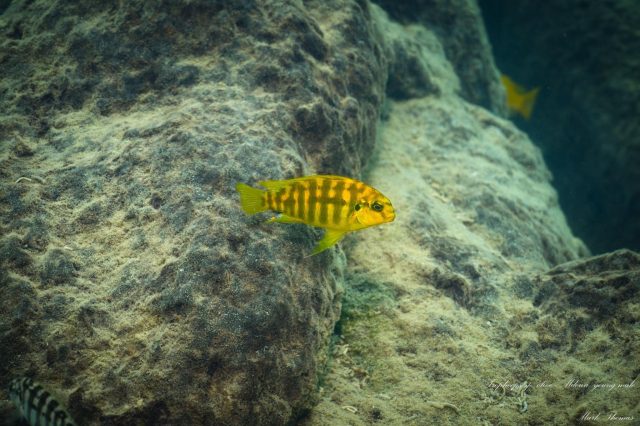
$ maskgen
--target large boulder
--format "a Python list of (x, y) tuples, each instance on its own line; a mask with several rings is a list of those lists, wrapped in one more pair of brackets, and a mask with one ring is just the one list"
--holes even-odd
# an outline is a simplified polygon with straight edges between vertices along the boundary
[[(314, 172), (358, 175), (374, 147), (377, 118), (383, 98), (387, 66), (366, 2), (321, 2), (302, 4), (277, 1), (127, 2), (118, 7), (108, 2), (11, 2), (1, 15), (1, 151), (0, 328), (0, 388), (17, 375), (31, 375), (57, 393), (80, 424), (284, 424), (312, 407), (319, 373), (326, 360), (328, 340), (339, 314), (343, 259), (336, 251), (305, 259), (320, 235), (304, 226), (264, 225), (265, 216), (247, 218), (239, 207), (235, 183), (287, 178)], [(6, 402), (2, 406), (4, 415), (12, 408)]]
[[(419, 33), (425, 29), (437, 39), (438, 43), (429, 43), (419, 37), (409, 37), (412, 41), (408, 45), (416, 44), (431, 49), (435, 47), (444, 53), (447, 63), (459, 78), (460, 88), (459, 93), (461, 97), (471, 103), (480, 105), (500, 116), (506, 115), (504, 91), (499, 81), (488, 38), (477, 2), (473, 0), (375, 0), (374, 2), (382, 7), (394, 21), (407, 26), (408, 33)], [(399, 61), (392, 61), (391, 76), (398, 67), (413, 67), (412, 72), (420, 75), (420, 67), (416, 67), (409, 59)], [(389, 86), (389, 95), (395, 98), (401, 98), (394, 89), (393, 85)], [(425, 63), (433, 66), (441, 62), (439, 58)], [(407, 98), (416, 96), (403, 96)]]

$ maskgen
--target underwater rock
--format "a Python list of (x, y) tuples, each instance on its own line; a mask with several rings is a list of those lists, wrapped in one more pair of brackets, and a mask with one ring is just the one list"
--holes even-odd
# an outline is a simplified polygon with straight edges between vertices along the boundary
[[(534, 366), (543, 365), (552, 358), (558, 369), (554, 372), (568, 372), (563, 390), (551, 389), (541, 392), (544, 399), (553, 401), (554, 411), (571, 407), (567, 413), (578, 420), (586, 411), (608, 413), (617, 412), (619, 416), (635, 414), (635, 401), (640, 349), (637, 336), (640, 317), (640, 254), (629, 250), (619, 250), (590, 258), (576, 260), (559, 265), (549, 271), (534, 278), (532, 287), (536, 293), (532, 299), (534, 306), (538, 307), (539, 313), (526, 328), (531, 328), (539, 345), (529, 356), (527, 362)], [(605, 396), (598, 389), (607, 389)]]
[(56, 248), (48, 251), (43, 258), (42, 266), (40, 272), (40, 281), (43, 286), (50, 285), (63, 285), (72, 286), (75, 282), (78, 267), (77, 264), (68, 253), (61, 249)]
[[(618, 317), (640, 299), (640, 254), (627, 250), (619, 250), (614, 252), (590, 258), (577, 260), (560, 265), (552, 269), (545, 275), (541, 276), (537, 285), (538, 293), (534, 301), (535, 305), (539, 305), (544, 312), (557, 316), (567, 315), (567, 308), (580, 310), (588, 315), (594, 323), (590, 328), (594, 328), (596, 323), (608, 322)], [(622, 324), (626, 322), (624, 316), (618, 320)], [(587, 319), (582, 315), (583, 320)]]
[[(319, 405), (302, 424), (309, 426), (323, 425), (327, 416), (337, 416), (342, 424), (370, 424), (373, 417), (383, 417), (388, 424), (475, 424), (479, 422), (515, 424), (537, 418), (544, 403), (536, 394), (536, 411), (523, 418), (524, 403), (534, 408), (532, 399), (507, 390), (502, 400), (488, 386), (494, 380), (525, 382), (553, 372), (539, 367), (549, 346), (531, 329), (541, 315), (533, 305), (535, 277), (556, 265), (588, 255), (585, 245), (572, 234), (561, 211), (539, 149), (510, 122), (466, 101), (454, 92), (441, 91), (441, 95), (390, 102), (386, 119), (381, 122), (377, 161), (370, 168), (366, 180), (392, 199), (397, 213), (396, 222), (357, 234), (344, 242), (348, 259), (343, 306), (348, 307), (335, 330), (341, 331)], [(361, 281), (364, 274), (370, 284), (363, 296)], [(430, 61), (446, 61), (445, 56), (431, 56)], [(523, 303), (514, 293), (531, 298)]]
[(32, 262), (32, 258), (28, 252), (23, 249), (20, 238), (15, 235), (8, 235), (0, 240), (0, 265), (2, 265), (3, 269), (19, 271), (24, 275), (33, 274)]
[(393, 99), (407, 99), (431, 95), (440, 95), (444, 93), (454, 93), (460, 91), (460, 82), (449, 61), (445, 60), (436, 60), (432, 58), (444, 58), (444, 53), (442, 45), (434, 32), (422, 25), (410, 25), (405, 27), (389, 19), (388, 15), (380, 8), (374, 6), (372, 10), (379, 33), (384, 34), (383, 43), (385, 56), (389, 62), (388, 79), (386, 86), (386, 94)]
[(531, 121), (518, 123), (544, 151), (545, 159), (554, 175), (554, 184), (559, 193), (561, 204), (575, 233), (582, 238), (595, 254), (622, 248), (640, 250), (640, 166), (640, 122), (637, 117), (640, 106), (640, 58), (635, 52), (640, 51), (640, 38), (637, 32), (640, 22), (640, 10), (634, 1), (606, 1), (558, 0), (541, 6), (540, 2), (528, 0), (509, 2), (498, 0), (480, 0), (496, 61), (501, 70), (526, 86), (541, 88)]
[[(498, 80), (498, 71), (495, 65), (490, 46), (479, 8), (475, 0), (421, 0), (415, 1), (375, 0), (393, 19), (404, 24), (419, 24), (429, 32), (437, 35), (438, 43), (445, 54), (447, 67), (452, 67), (460, 81), (460, 94), (465, 100), (484, 107), (500, 116), (506, 116), (506, 109), (504, 91)], [(413, 43), (425, 44), (426, 39), (418, 33)], [(406, 61), (404, 65), (415, 71), (415, 61)], [(437, 60), (428, 60), (429, 66), (433, 67), (442, 62)], [(415, 82), (417, 88), (423, 82), (418, 78)], [(390, 96), (395, 94), (391, 91)]]
[[(239, 207), (234, 183), (291, 177), (316, 172), (358, 176), (372, 153), (388, 70), (382, 40), (367, 2), (312, 2), (304, 6), (285, 2), (128, 2), (120, 6), (39, 1), (8, 4), (0, 19), (1, 100), (0, 138), (14, 140), (0, 155), (2, 185), (0, 189), (2, 286), (0, 290), (2, 364), (1, 389), (18, 374), (34, 377), (69, 399), (68, 410), (80, 424), (120, 424), (134, 421), (194, 424), (286, 424), (312, 408), (319, 374), (327, 358), (328, 340), (339, 314), (343, 261), (340, 251), (304, 260), (319, 235), (304, 226), (264, 225), (265, 217), (247, 218)], [(3, 404), (0, 417), (11, 408)], [(18, 288), (30, 289), (20, 297)]]

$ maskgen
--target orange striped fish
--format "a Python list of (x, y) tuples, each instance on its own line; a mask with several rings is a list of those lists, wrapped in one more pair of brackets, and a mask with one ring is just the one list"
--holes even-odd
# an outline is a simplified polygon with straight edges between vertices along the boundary
[(293, 223), (301, 223), (326, 229), (324, 236), (315, 247), (311, 255), (320, 253), (338, 242), (346, 233), (393, 221), (396, 215), (390, 200), (377, 190), (359, 181), (345, 177), (329, 175), (314, 175), (286, 180), (262, 181), (258, 183), (267, 190), (256, 189), (242, 183), (236, 185), (243, 210), (249, 215), (269, 210), (279, 213), (268, 222)]

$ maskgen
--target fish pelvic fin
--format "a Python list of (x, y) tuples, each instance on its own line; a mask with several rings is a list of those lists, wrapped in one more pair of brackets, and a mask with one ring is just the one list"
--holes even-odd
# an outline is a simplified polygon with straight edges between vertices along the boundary
[(519, 110), (520, 114), (527, 120), (529, 120), (531, 116), (536, 99), (540, 88), (535, 88), (522, 94), (522, 99), (521, 104)]
[(334, 245), (341, 240), (348, 231), (336, 230), (326, 229), (325, 233), (323, 237), (317, 244), (310, 255), (306, 257), (309, 257), (315, 255), (329, 248)]
[(243, 183), (236, 183), (236, 189), (240, 196), (241, 206), (245, 213), (252, 215), (267, 210), (267, 207), (264, 195), (265, 191), (251, 187)]

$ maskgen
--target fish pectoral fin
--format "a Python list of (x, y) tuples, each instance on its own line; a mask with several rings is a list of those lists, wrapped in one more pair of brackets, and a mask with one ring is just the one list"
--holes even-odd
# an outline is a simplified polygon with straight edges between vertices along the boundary
[(275, 222), (282, 223), (304, 223), (301, 219), (293, 217), (283, 214), (278, 214), (278, 215), (271, 218), (266, 221), (266, 223), (271, 223)]
[(346, 231), (333, 230), (327, 229), (323, 237), (317, 244), (312, 252), (309, 256), (315, 255), (325, 250), (334, 245), (343, 238), (346, 233)]

